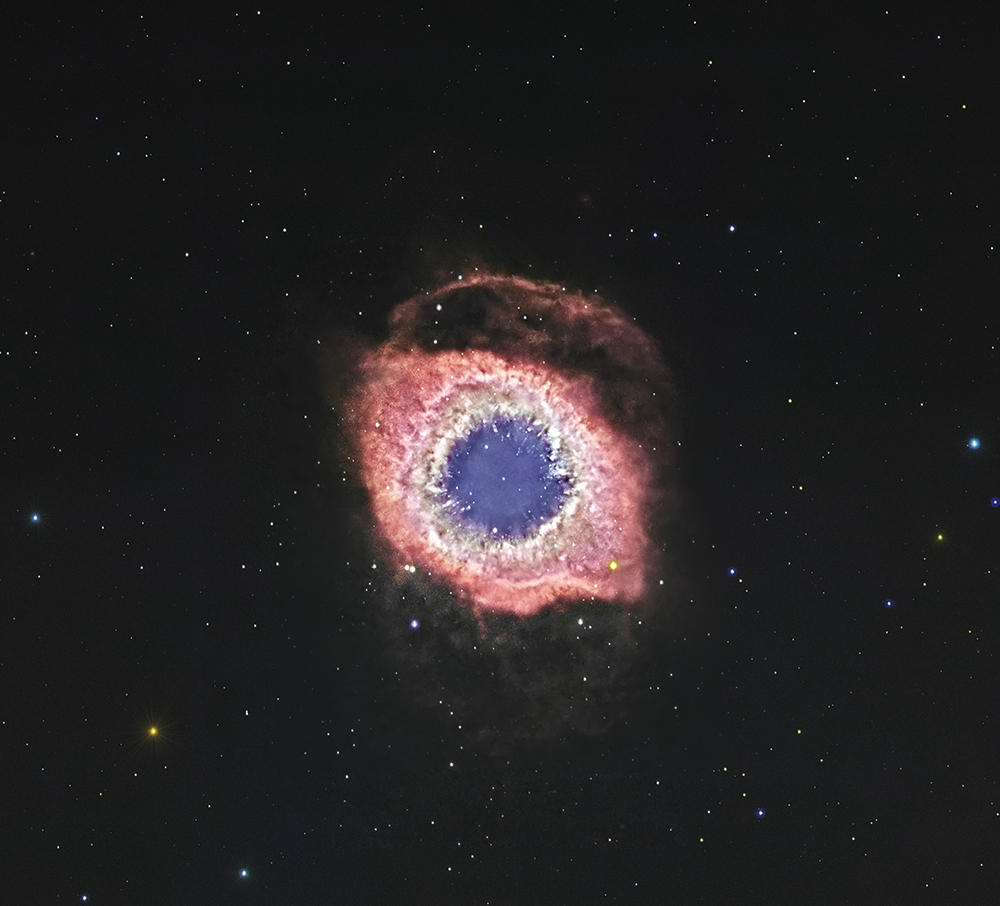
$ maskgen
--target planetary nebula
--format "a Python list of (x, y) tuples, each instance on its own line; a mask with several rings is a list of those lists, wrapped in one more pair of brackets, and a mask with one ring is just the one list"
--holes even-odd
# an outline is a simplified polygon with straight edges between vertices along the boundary
[(668, 377), (654, 342), (617, 308), (595, 295), (586, 296), (522, 278), (478, 273), (402, 303), (391, 315), (389, 339), (360, 356), (351, 390), (339, 406), (351, 442), (351, 457), (368, 492), (379, 547), (401, 577), (418, 574), (447, 589), (477, 612), (490, 611), (528, 617), (548, 607), (596, 601), (628, 605), (642, 602), (656, 568), (655, 525), (665, 515), (669, 478), (664, 407), (669, 399)]

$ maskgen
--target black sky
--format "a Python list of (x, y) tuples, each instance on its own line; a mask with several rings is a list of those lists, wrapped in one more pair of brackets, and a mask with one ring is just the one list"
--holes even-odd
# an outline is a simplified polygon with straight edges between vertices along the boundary
[[(996, 714), (1000, 517), (996, 228), (996, 23), (983, 9), (753, 3), (418, 6), (110, 6), (73, 12), (24, 4), (0, 12), (0, 676), (0, 901), (30, 903), (481, 904), (991, 904), (1000, 881)], [(418, 635), (409, 630), (368, 542), (365, 497), (342, 460), (329, 401), (334, 343), (380, 341), (394, 305), (476, 264), (603, 293), (659, 342), (676, 381), (679, 511), (662, 544), (672, 564), (649, 629), (593, 723), (574, 724), (572, 691), (532, 629), (514, 669), (518, 695), (492, 694), (459, 609), (428, 613)], [(530, 718), (494, 714), (522, 696)]]

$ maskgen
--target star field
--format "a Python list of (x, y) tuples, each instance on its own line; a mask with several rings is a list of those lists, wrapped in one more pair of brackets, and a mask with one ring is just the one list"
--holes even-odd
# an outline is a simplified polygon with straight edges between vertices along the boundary
[[(120, 7), (54, 16), (29, 8), (0, 11), (0, 66), (8, 94), (0, 191), (0, 690), (5, 846), (0, 899), (14, 903), (319, 903), (489, 906), (676, 903), (991, 904), (1000, 885), (997, 688), (1000, 477), (992, 22), (974, 9), (842, 6), (818, 10), (696, 3), (578, 8)], [(394, 336), (396, 307), (479, 273), (503, 273), (610, 303), (661, 355), (672, 376), (669, 448), (642, 452), (669, 469), (669, 517), (649, 531), (641, 607), (585, 598), (516, 618), (478, 611), (419, 548), (388, 545), (348, 430), (356, 361)], [(520, 538), (562, 508), (569, 491), (537, 426), (509, 417), (472, 426), (439, 473), (466, 528)], [(655, 399), (578, 336), (526, 311), (510, 345), (533, 338), (580, 388), (599, 373), (607, 418), (636, 425)], [(407, 336), (429, 361), (456, 350), (462, 325), (443, 309)], [(626, 583), (634, 550), (600, 549), (601, 581)], [(412, 413), (390, 394), (385, 436), (406, 433)], [(620, 468), (601, 492), (618, 503), (642, 477)]]

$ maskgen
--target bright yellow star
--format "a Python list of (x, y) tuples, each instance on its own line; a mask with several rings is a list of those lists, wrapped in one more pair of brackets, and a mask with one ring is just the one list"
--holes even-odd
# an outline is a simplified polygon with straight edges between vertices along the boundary
[(137, 715), (130, 732), (135, 755), (161, 765), (168, 753), (174, 755), (183, 748), (178, 737), (179, 726), (170, 713), (163, 707), (147, 708), (141, 716)]
[(620, 565), (618, 561), (613, 559), (608, 562), (608, 569), (613, 572), (618, 570)]

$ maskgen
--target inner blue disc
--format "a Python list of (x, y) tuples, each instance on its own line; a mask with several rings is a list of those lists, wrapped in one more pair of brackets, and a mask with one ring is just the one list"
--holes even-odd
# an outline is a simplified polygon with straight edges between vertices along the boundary
[(454, 445), (448, 457), (443, 484), (448, 508), (463, 525), (500, 538), (524, 538), (559, 511), (569, 491), (570, 480), (559, 468), (556, 455), (545, 433), (525, 420), (507, 417), (499, 418), (477, 427)]

